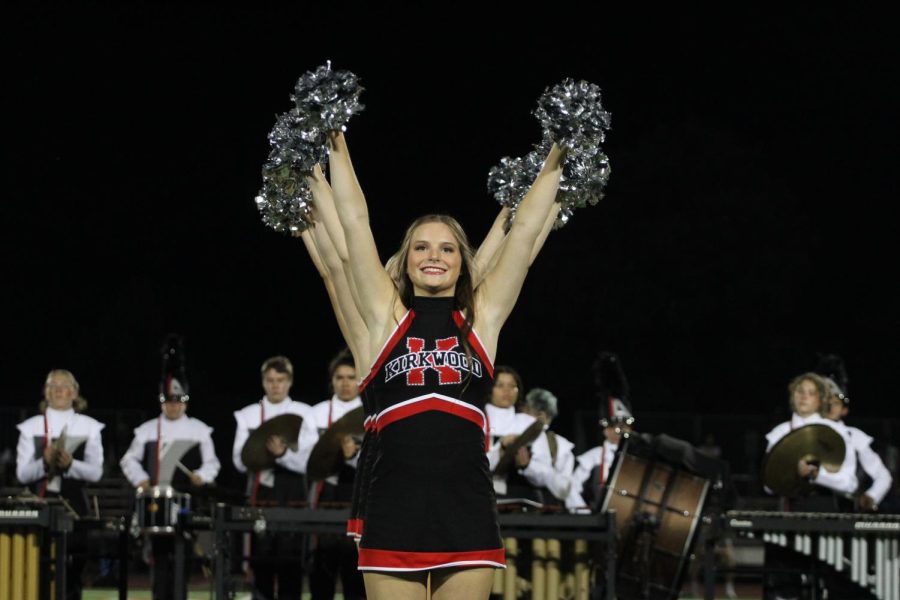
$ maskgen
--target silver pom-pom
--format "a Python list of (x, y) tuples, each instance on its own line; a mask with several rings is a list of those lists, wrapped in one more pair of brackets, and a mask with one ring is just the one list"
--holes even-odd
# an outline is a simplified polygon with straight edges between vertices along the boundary
[(555, 224), (555, 229), (559, 229), (566, 224), (576, 208), (583, 208), (589, 205), (595, 205), (604, 197), (603, 190), (609, 178), (611, 170), (608, 157), (596, 147), (592, 151), (574, 152), (567, 155), (564, 165), (557, 199), (562, 205), (560, 215)]
[(299, 116), (303, 119), (310, 135), (323, 140), (329, 131), (346, 131), (346, 124), (353, 115), (362, 111), (364, 107), (359, 101), (359, 97), (364, 88), (360, 87), (358, 78), (354, 73), (345, 70), (333, 71), (329, 60), (325, 65), (304, 74), (297, 81), (292, 99), (295, 103)]
[(605, 131), (610, 127), (610, 114), (603, 109), (601, 102), (601, 90), (597, 85), (584, 81), (576, 82), (568, 78), (561, 83), (546, 90), (539, 99), (534, 113), (547, 137), (560, 146), (575, 150), (586, 149), (597, 146), (605, 140)]
[(312, 222), (311, 211), (312, 195), (303, 173), (292, 167), (288, 161), (270, 157), (270, 160), (265, 163), (262, 170), (263, 184), (255, 202), (265, 225), (279, 232), (288, 233), (305, 231)]
[(346, 124), (350, 117), (363, 109), (358, 98), (363, 89), (359, 85), (357, 76), (348, 71), (332, 71), (330, 61), (326, 64), (301, 76), (298, 80), (291, 98), (295, 104), (294, 108), (278, 116), (268, 138), (271, 147), (268, 159), (262, 169), (263, 186), (254, 200), (265, 224), (278, 232), (302, 232), (312, 224), (311, 213), (312, 196), (306, 180), (316, 164), (327, 164), (327, 136), (330, 131), (346, 129)]
[(294, 109), (278, 116), (275, 124), (269, 134), (268, 138), (271, 148), (269, 159), (288, 164), (294, 169), (303, 174), (311, 175), (313, 168), (316, 164), (324, 164), (327, 159), (327, 150), (324, 136), (309, 126), (307, 121), (299, 115), (298, 110)]
[(499, 164), (490, 169), (487, 182), (488, 192), (492, 194), (499, 204), (510, 209), (509, 216), (505, 227), (508, 230), (512, 223), (518, 206), (542, 168), (544, 157), (539, 148), (522, 157), (517, 158), (503, 157)]
[(610, 174), (609, 158), (600, 150), (601, 143), (605, 141), (605, 133), (610, 127), (611, 115), (602, 108), (600, 86), (584, 81), (567, 80), (545, 91), (538, 101), (538, 106), (534, 112), (540, 123), (544, 134), (543, 146), (548, 148), (551, 142), (565, 148), (566, 152), (558, 199), (562, 206), (554, 228), (559, 229), (570, 220), (575, 209), (597, 204), (603, 196), (603, 191)]

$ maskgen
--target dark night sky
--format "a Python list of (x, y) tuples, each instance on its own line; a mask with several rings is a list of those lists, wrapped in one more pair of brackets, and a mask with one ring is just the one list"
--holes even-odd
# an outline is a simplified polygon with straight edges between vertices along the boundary
[(5, 20), (5, 198), (3, 205), (4, 350), (1, 371), (6, 405), (34, 405), (50, 367), (73, 369), (94, 407), (153, 407), (158, 379), (158, 344), (169, 330), (185, 334), (195, 415), (227, 414), (261, 395), (257, 367), (265, 357), (282, 352), (293, 358), (298, 374), (293, 396), (314, 401), (325, 397), (325, 364), (341, 342), (323, 288), (299, 243), (264, 228), (253, 204), (275, 114), (289, 109), (292, 86), (298, 75), (328, 60), (361, 76), (367, 110), (350, 123), (348, 139), (373, 215), (373, 229), (384, 257), (393, 252), (408, 221), (424, 212), (451, 212), (479, 242), (498, 208), (485, 191), (486, 172), (504, 155), (523, 155), (541, 134), (530, 111), (542, 90), (568, 76), (598, 83), (614, 122), (605, 147), (614, 168), (606, 199), (551, 236), (501, 337), (498, 362), (518, 366), (528, 385), (555, 390), (567, 413), (594, 405), (589, 367), (598, 349), (613, 349), (622, 356), (637, 411), (769, 413), (784, 406), (786, 380), (813, 365), (817, 351), (838, 352), (847, 362), (857, 415), (900, 417), (893, 374), (900, 361), (895, 259), (900, 249), (890, 207), (896, 200), (896, 34), (886, 16), (812, 7), (736, 13), (614, 12), (564, 14), (455, 15), (419, 10), (346, 14), (318, 3), (316, 15), (296, 8), (225, 9), (215, 4), (175, 6), (70, 3), (20, 9)]

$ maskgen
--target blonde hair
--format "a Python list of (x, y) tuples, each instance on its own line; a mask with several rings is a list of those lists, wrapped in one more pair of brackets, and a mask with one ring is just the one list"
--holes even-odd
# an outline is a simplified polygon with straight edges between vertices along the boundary
[(796, 413), (796, 408), (794, 405), (793, 396), (795, 392), (805, 380), (813, 383), (816, 388), (819, 395), (820, 405), (817, 411), (823, 417), (827, 409), (827, 402), (829, 394), (829, 386), (822, 377), (815, 373), (807, 372), (792, 379), (788, 385), (789, 399), (789, 406), (792, 411)]
[(79, 413), (84, 412), (87, 408), (87, 400), (80, 395), (80, 386), (74, 375), (71, 371), (64, 369), (54, 369), (49, 372), (45, 380), (44, 389), (44, 397), (39, 404), (39, 412), (44, 413), (48, 407), (47, 392), (47, 388), (50, 384), (53, 377), (59, 375), (67, 378), (74, 389), (76, 396), (73, 400), (72, 406), (75, 411)]

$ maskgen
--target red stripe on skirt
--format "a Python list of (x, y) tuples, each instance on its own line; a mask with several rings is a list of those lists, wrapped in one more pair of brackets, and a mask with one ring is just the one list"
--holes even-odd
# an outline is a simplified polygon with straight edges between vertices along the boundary
[(361, 547), (359, 551), (359, 569), (403, 569), (412, 570), (425, 569), (456, 564), (468, 564), (474, 566), (480, 563), (486, 566), (505, 566), (505, 552), (503, 548), (488, 550), (449, 552), (410, 552), (372, 549)]

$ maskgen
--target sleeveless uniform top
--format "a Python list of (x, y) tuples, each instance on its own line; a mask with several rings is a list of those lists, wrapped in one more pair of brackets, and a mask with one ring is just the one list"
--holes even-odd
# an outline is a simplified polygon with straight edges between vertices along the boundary
[(453, 309), (454, 298), (415, 298), (412, 307), (395, 329), (361, 386), (367, 416), (367, 430), (348, 531), (360, 536), (359, 569), (371, 571), (413, 571), (455, 566), (504, 567), (505, 558), (496, 517), (496, 503), (485, 450), (488, 425), (483, 403), (492, 385), (493, 368), (475, 332), (468, 335), (469, 354), (462, 342), (463, 315)]

